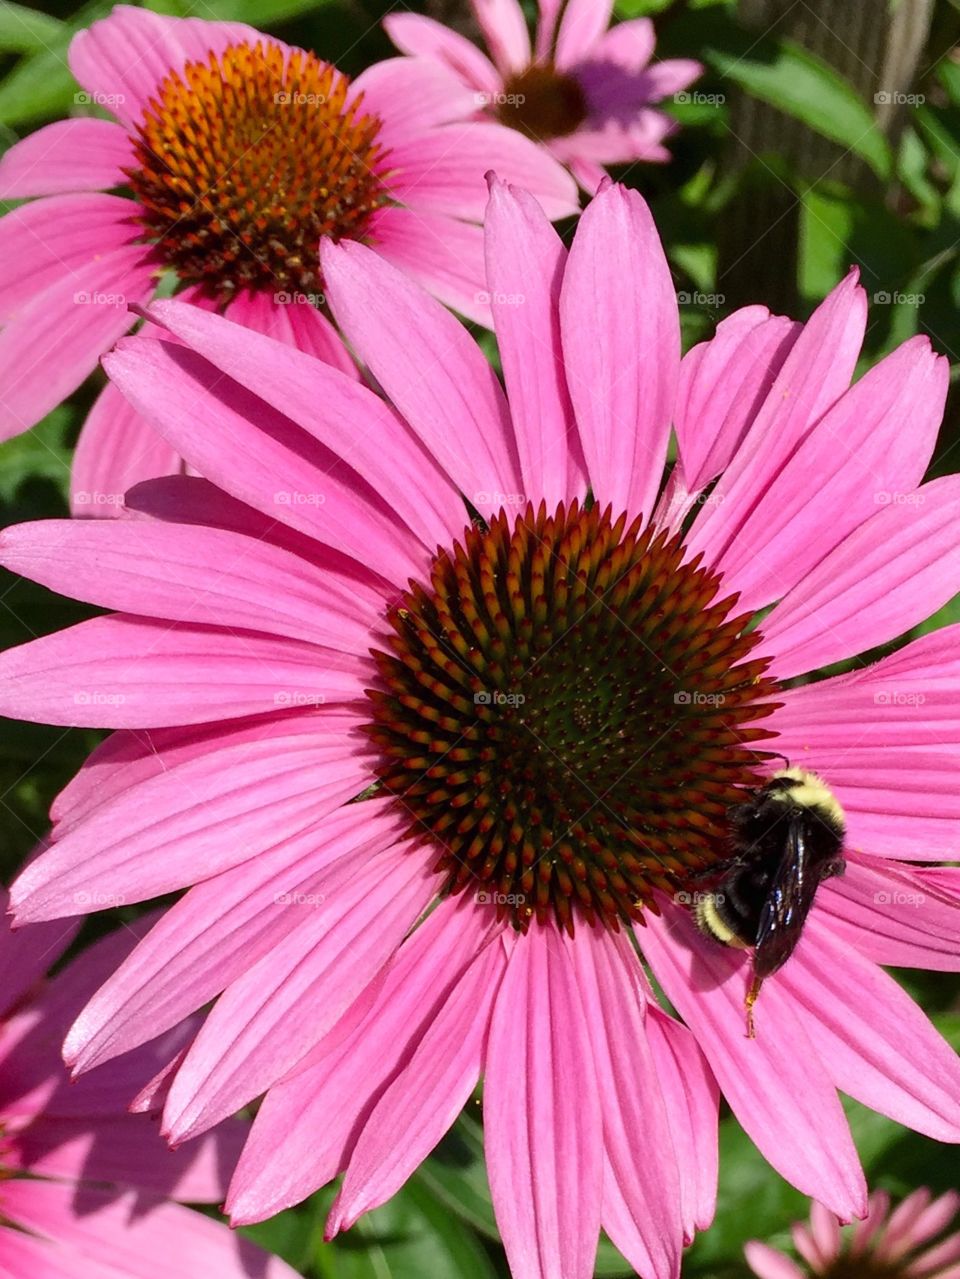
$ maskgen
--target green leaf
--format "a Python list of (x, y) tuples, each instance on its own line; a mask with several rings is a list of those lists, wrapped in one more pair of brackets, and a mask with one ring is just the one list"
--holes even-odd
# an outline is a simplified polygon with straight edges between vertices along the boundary
[(42, 12), (33, 10), (6, 0), (0, 0), (0, 52), (26, 53), (38, 51), (47, 47), (60, 36), (65, 28), (61, 20)]
[[(246, 22), (264, 29), (324, 7), (331, 0), (205, 0), (202, 16), (210, 20)], [(150, 0), (146, 6), (158, 12), (172, 14), (176, 16), (197, 16), (195, 5), (188, 0)]]
[(66, 404), (60, 406), (29, 431), (0, 445), (0, 501), (8, 505), (16, 502), (20, 488), (30, 481), (42, 480), (53, 481), (65, 499), (69, 489), (71, 453), (64, 440), (75, 419), (75, 412)]
[(825, 63), (799, 46), (785, 40), (777, 44), (746, 46), (749, 51), (740, 56), (728, 50), (708, 49), (704, 55), (713, 68), (757, 98), (802, 121), (816, 131), (861, 156), (881, 178), (889, 178), (892, 166), (890, 150), (869, 109), (847, 82)]
[(83, 100), (78, 97), (78, 87), (67, 64), (67, 51), (71, 38), (78, 30), (110, 11), (110, 0), (94, 0), (76, 13), (70, 24), (61, 24), (57, 33), (42, 51), (19, 61), (10, 73), (0, 84), (0, 124), (18, 126), (50, 116), (65, 115)]

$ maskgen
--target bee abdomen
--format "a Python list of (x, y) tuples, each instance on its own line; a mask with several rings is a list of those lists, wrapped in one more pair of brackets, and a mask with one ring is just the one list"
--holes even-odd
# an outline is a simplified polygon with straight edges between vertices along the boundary
[(694, 915), (696, 924), (704, 934), (727, 946), (738, 948), (746, 948), (754, 944), (757, 926), (738, 910), (735, 901), (727, 894), (720, 892), (699, 894), (695, 907)]

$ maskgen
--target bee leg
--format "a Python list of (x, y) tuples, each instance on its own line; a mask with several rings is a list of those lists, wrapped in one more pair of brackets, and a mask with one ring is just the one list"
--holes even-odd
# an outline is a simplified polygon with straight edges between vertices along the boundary
[(756, 1036), (753, 1009), (759, 995), (764, 978), (755, 975), (752, 981), (744, 1001), (747, 1019), (747, 1037), (753, 1040)]

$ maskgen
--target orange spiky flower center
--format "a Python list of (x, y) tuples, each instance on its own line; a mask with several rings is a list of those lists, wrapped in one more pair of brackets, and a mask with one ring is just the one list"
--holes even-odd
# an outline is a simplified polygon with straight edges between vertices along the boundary
[(320, 288), (319, 240), (364, 237), (372, 214), (389, 199), (381, 180), (385, 152), (378, 142), (380, 122), (350, 98), (348, 78), (310, 53), (260, 42), (234, 45), (204, 62), (193, 62), (164, 79), (139, 124), (134, 145), (138, 166), (127, 171), (133, 191), (143, 208), (142, 220), (160, 253), (184, 281), (205, 284), (211, 293), (226, 299), (245, 287), (277, 294), (314, 293)]
[(436, 869), (451, 893), (471, 888), (522, 928), (553, 918), (571, 932), (576, 916), (591, 923), (639, 919), (657, 889), (673, 891), (725, 856), (727, 810), (758, 782), (756, 741), (772, 735), (755, 724), (775, 707), (776, 684), (764, 676), (766, 661), (748, 659), (759, 635), (745, 630), (749, 617), (735, 614), (735, 598), (719, 599), (719, 579), (695, 559), (686, 563), (681, 539), (574, 502), (549, 516), (544, 505), (512, 517), (501, 511), (487, 528), (471, 528), (451, 552), (438, 552), (427, 585), (413, 583), (389, 614), (390, 646), (375, 653), (380, 683), (368, 693), (374, 709), (367, 731), (377, 751), (376, 775), (412, 818), (412, 833), (437, 845)]

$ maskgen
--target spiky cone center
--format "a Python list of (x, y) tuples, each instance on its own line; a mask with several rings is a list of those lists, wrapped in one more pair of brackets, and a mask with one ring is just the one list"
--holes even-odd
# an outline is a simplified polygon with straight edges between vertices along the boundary
[(204, 62), (193, 62), (165, 79), (143, 114), (134, 143), (138, 166), (127, 171), (149, 237), (183, 281), (204, 284), (212, 294), (226, 299), (245, 288), (280, 294), (316, 294), (320, 289), (319, 240), (363, 237), (373, 212), (389, 200), (382, 181), (385, 153), (378, 140), (379, 118), (362, 112), (362, 103), (350, 97), (348, 78), (310, 53), (260, 42), (234, 45)]
[(508, 79), (497, 102), (497, 114), (500, 122), (523, 133), (535, 141), (543, 141), (572, 134), (586, 119), (589, 110), (583, 90), (575, 78), (547, 64), (532, 64)]
[(390, 645), (374, 652), (380, 680), (369, 692), (374, 714), (368, 729), (380, 782), (410, 814), (413, 833), (433, 841), (445, 891), (477, 893), (521, 928), (554, 918), (571, 933), (576, 919), (616, 926), (653, 906), (655, 890), (673, 892), (725, 855), (727, 812), (758, 779), (756, 742), (772, 735), (755, 723), (775, 708), (776, 685), (764, 676), (766, 662), (748, 657), (759, 636), (735, 610), (735, 598), (720, 599), (718, 578), (695, 559), (685, 563), (682, 539), (575, 502), (549, 515), (544, 505), (512, 517), (501, 511), (487, 528), (474, 527), (433, 561), (429, 584), (414, 583), (388, 614)]

